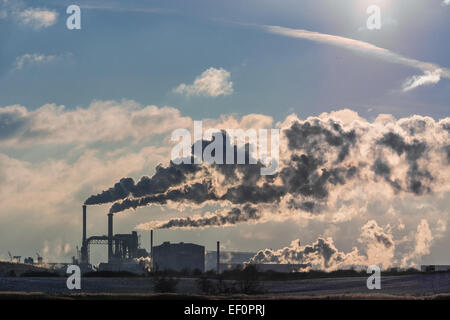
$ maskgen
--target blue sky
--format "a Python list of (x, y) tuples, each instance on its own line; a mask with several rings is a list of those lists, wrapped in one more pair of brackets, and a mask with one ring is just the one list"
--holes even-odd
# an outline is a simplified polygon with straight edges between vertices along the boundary
[[(402, 90), (406, 80), (422, 75), (423, 70), (332, 44), (268, 32), (263, 26), (281, 26), (290, 30), (299, 29), (361, 41), (417, 61), (431, 63), (446, 70), (450, 67), (450, 45), (448, 41), (450, 5), (444, 5), (441, 0), (342, 0), (298, 1), (290, 0), (212, 1), (208, 0), (176, 1), (78, 1), (82, 14), (82, 30), (67, 30), (65, 9), (74, 1), (0, 1), (0, 106), (8, 116), (0, 129), (0, 150), (6, 168), (13, 167), (24, 174), (23, 181), (30, 179), (38, 185), (46, 178), (39, 171), (59, 177), (80, 178), (71, 189), (71, 196), (55, 196), (52, 180), (43, 182), (39, 196), (59, 200), (49, 201), (59, 211), (47, 213), (47, 224), (38, 225), (30, 232), (33, 222), (21, 223), (29, 213), (38, 221), (38, 211), (46, 209), (12, 205), (0, 213), (3, 227), (7, 224), (16, 226), (13, 230), (27, 233), (27, 238), (18, 240), (14, 232), (8, 233), (5, 247), (18, 243), (17, 249), (27, 253), (29, 242), (35, 242), (40, 249), (59, 241), (63, 249), (48, 249), (48, 257), (62, 259), (65, 244), (70, 242), (70, 253), (79, 239), (79, 220), (67, 225), (65, 219), (79, 214), (81, 202), (92, 193), (97, 193), (127, 175), (137, 179), (143, 174), (152, 175), (156, 164), (167, 160), (165, 140), (178, 123), (190, 125), (192, 120), (213, 119), (218, 122), (221, 116), (231, 116), (236, 119), (249, 114), (259, 114), (271, 117), (273, 125), (294, 112), (300, 119), (349, 108), (371, 122), (381, 114), (390, 114), (399, 119), (417, 114), (438, 120), (449, 117), (450, 81), (447, 76), (408, 91)], [(230, 249), (257, 250), (262, 246), (282, 247), (298, 236), (299, 230), (287, 221), (223, 229), (219, 235)], [(214, 68), (211, 76), (223, 77), (221, 84), (233, 86), (227, 94), (189, 94), (175, 91), (182, 83), (189, 87), (210, 68)], [(320, 234), (333, 234), (341, 248), (349, 251), (355, 243), (345, 237), (344, 226), (324, 226), (315, 221), (300, 228), (307, 242), (312, 242)], [(159, 117), (166, 129), (151, 124), (146, 136), (144, 127), (129, 135), (120, 130), (120, 121), (144, 110), (152, 117)], [(168, 239), (211, 243), (212, 250), (217, 236), (215, 228), (199, 231), (160, 231)], [(52, 127), (62, 121), (53, 137), (40, 137), (21, 128), (24, 123), (11, 121), (17, 116), (26, 123), (32, 116)], [(381, 30), (366, 30), (367, 6), (379, 4), (383, 24)], [(129, 215), (119, 217), (124, 232), (148, 220), (149, 215)], [(102, 176), (89, 179), (95, 172), (79, 176), (84, 169), (84, 161), (105, 169)], [(94, 207), (93, 232), (103, 233), (102, 208)], [(448, 249), (444, 240), (436, 240), (430, 261), (435, 261)], [(70, 129), (79, 125), (79, 119), (98, 119), (85, 129)], [(100, 129), (94, 133), (100, 136), (105, 132), (105, 138), (89, 139), (90, 129), (98, 124)], [(49, 14), (26, 17), (28, 8)], [(153, 208), (157, 218), (163, 217), (167, 209)], [(117, 129), (120, 139), (107, 135)], [(82, 116), (83, 109), (91, 111), (88, 118)], [(136, 168), (124, 165), (126, 161), (136, 164)], [(13, 218), (9, 209), (18, 212)], [(157, 110), (144, 109), (156, 105)], [(23, 188), (23, 183), (14, 190)]]
[[(414, 70), (356, 54), (348, 50), (302, 40), (279, 37), (248, 26), (233, 23), (280, 25), (286, 27), (304, 29), (342, 36), (369, 42), (407, 56), (445, 66), (449, 65), (449, 46), (443, 41), (448, 31), (448, 7), (441, 6), (439, 1), (416, 1), (405, 6), (400, 0), (388, 5), (382, 11), (382, 18), (390, 22), (379, 31), (358, 30), (368, 17), (363, 6), (344, 0), (338, 5), (333, 1), (303, 2), (247, 2), (244, 9), (240, 2), (215, 3), (208, 5), (208, 1), (193, 1), (188, 4), (177, 1), (165, 1), (89, 2), (90, 6), (99, 9), (82, 9), (82, 30), (70, 31), (65, 28), (65, 2), (33, 2), (34, 7), (44, 7), (58, 12), (59, 18), (53, 26), (37, 31), (10, 21), (2, 21), (3, 30), (1, 92), (3, 105), (19, 103), (30, 108), (37, 108), (46, 103), (63, 104), (68, 107), (85, 106), (95, 99), (134, 99), (144, 104), (171, 105), (194, 117), (217, 117), (225, 107), (228, 112), (241, 114), (260, 112), (280, 118), (293, 111), (303, 116), (314, 114), (340, 107), (350, 107), (370, 117), (376, 115), (377, 110), (401, 116), (418, 113), (438, 118), (446, 115), (449, 83), (445, 80), (432, 88), (424, 88), (407, 94), (396, 91), (406, 77), (414, 74)], [(179, 84), (191, 81), (202, 71), (212, 66), (225, 69), (231, 72), (235, 90), (232, 96), (215, 99), (184, 99), (170, 91)], [(62, 57), (51, 64), (31, 66), (19, 72), (12, 70), (16, 57), (32, 52)]]

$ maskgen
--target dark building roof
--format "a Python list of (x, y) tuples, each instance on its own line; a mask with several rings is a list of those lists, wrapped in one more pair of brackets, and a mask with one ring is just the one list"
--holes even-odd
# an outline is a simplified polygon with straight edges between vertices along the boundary
[(205, 263), (205, 247), (200, 245), (189, 243), (182, 243), (184, 242), (176, 243), (164, 242), (163, 244), (153, 247), (153, 260), (154, 258), (153, 266), (157, 271), (168, 270), (182, 271), (187, 270), (192, 271), (197, 269), (204, 273)]

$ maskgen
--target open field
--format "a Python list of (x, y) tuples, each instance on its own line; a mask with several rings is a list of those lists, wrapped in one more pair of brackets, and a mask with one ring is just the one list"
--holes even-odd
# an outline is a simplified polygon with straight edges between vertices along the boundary
[[(317, 298), (350, 299), (380, 298), (384, 299), (399, 298), (450, 298), (450, 273), (437, 273), (433, 274), (420, 274), (397, 276), (383, 276), (381, 282), (382, 290), (367, 290), (365, 277), (314, 279), (286, 281), (266, 281), (262, 282), (265, 293), (257, 298), (278, 298), (282, 299), (301, 298)], [(81, 291), (71, 291), (66, 288), (66, 278), (0, 278), (0, 298), (47, 298), (51, 297), (58, 298), (126, 298), (173, 298), (178, 299), (186, 297), (203, 299), (207, 296), (201, 296), (194, 278), (179, 278), (177, 289), (177, 295), (155, 294), (153, 290), (152, 278), (83, 278)], [(227, 297), (242, 298), (246, 296), (233, 295)]]
[(19, 276), (24, 273), (29, 272), (37, 272), (48, 271), (48, 269), (34, 265), (19, 263), (15, 263), (3, 261), (0, 261), (0, 275), (4, 275), (13, 270), (16, 275)]

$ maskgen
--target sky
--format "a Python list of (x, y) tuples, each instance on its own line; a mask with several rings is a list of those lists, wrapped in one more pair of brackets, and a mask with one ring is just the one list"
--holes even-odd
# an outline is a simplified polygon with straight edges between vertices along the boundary
[[(69, 261), (81, 239), (81, 205), (91, 196), (113, 187), (122, 178), (131, 177), (136, 183), (143, 176), (152, 177), (158, 165), (168, 167), (173, 145), (170, 140), (172, 131), (181, 128), (192, 129), (194, 120), (202, 120), (209, 128), (281, 128), (281, 150), (284, 173), (271, 186), (284, 184), (283, 195), (272, 203), (249, 200), (205, 201), (193, 204), (191, 198), (125, 210), (115, 215), (115, 232), (127, 233), (135, 228), (183, 217), (220, 216), (236, 207), (244, 215), (244, 207), (249, 204), (262, 216), (224, 227), (207, 227), (188, 229), (162, 229), (155, 232), (156, 244), (166, 241), (199, 243), (214, 251), (216, 241), (220, 240), (225, 250), (254, 251), (271, 248), (266, 255), (282, 256), (281, 248), (303, 253), (306, 245), (331, 248), (337, 252), (325, 267), (347, 261), (379, 263), (386, 267), (394, 265), (411, 266), (423, 263), (450, 263), (448, 222), (450, 207), (447, 157), (449, 152), (450, 46), (447, 40), (450, 23), (450, 3), (440, 0), (329, 0), (169, 1), (130, 1), (0, 0), (0, 259), (7, 259), (8, 250), (15, 255), (34, 256), (37, 251), (49, 261)], [(340, 184), (329, 179), (323, 186), (327, 196), (306, 195), (288, 188), (288, 181), (302, 178), (283, 179), (297, 164), (291, 156), (304, 154), (320, 162), (307, 177), (313, 180), (324, 168), (328, 170), (355, 167), (359, 175)], [(88, 235), (106, 234), (106, 214), (112, 206), (106, 203), (88, 206)], [(73, 3), (81, 7), (81, 30), (68, 30), (66, 8)], [(369, 30), (366, 23), (370, 4), (381, 8), (381, 30)], [(307, 137), (307, 144), (300, 145), (292, 140), (305, 138), (306, 122), (321, 127), (320, 135)], [(204, 177), (226, 185), (230, 178), (212, 170)], [(345, 142), (318, 149), (313, 146), (329, 143), (326, 136), (331, 132)], [(331, 159), (345, 146), (351, 151), (339, 165)], [(139, 229), (143, 248), (148, 248), (149, 231)], [(94, 249), (95, 261), (105, 259), (106, 250)], [(347, 146), (345, 140), (352, 131), (357, 135)], [(315, 209), (305, 208), (305, 202), (315, 203)], [(413, 152), (425, 146), (418, 157)], [(419, 180), (421, 188), (410, 187)], [(384, 248), (376, 241), (384, 238)]]

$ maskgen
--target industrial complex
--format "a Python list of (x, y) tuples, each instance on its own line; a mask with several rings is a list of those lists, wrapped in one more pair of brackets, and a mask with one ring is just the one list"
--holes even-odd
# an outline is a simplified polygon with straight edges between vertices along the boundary
[(108, 259), (107, 263), (101, 263), (98, 268), (99, 271), (127, 271), (141, 273), (146, 270), (146, 266), (143, 260), (138, 259), (148, 257), (148, 254), (146, 250), (140, 247), (137, 232), (134, 231), (129, 234), (113, 234), (113, 214), (108, 214), (108, 235), (94, 235), (87, 238), (87, 209), (86, 205), (82, 205), (82, 220), (83, 218), (82, 226), (83, 230), (82, 235), (82, 241), (81, 250), (77, 253), (78, 257), (74, 258), (73, 263), (81, 266), (83, 270), (88, 270), (92, 268), (90, 261), (90, 245), (107, 245)]
[(195, 271), (204, 272), (205, 266), (205, 247), (199, 245), (188, 243), (183, 243), (173, 244), (166, 242), (158, 246), (153, 247), (153, 230), (150, 231), (150, 249), (147, 251), (140, 247), (139, 239), (136, 231), (132, 231), (130, 234), (114, 234), (113, 229), (113, 214), (108, 213), (108, 234), (99, 236), (96, 235), (87, 237), (87, 208), (84, 204), (82, 208), (83, 230), (82, 245), (77, 258), (74, 259), (74, 264), (80, 265), (83, 270), (90, 270), (94, 269), (90, 263), (90, 245), (107, 245), (108, 261), (105, 263), (100, 263), (97, 269), (99, 271), (127, 271), (135, 273), (144, 273), (153, 270), (163, 271), (167, 270), (180, 271)]
[[(125, 271), (139, 274), (143, 274), (154, 271), (174, 271), (179, 272), (202, 273), (206, 271), (213, 271), (217, 274), (227, 270), (242, 269), (246, 266), (248, 261), (256, 254), (252, 252), (220, 252), (220, 242), (217, 241), (217, 251), (206, 251), (204, 246), (196, 244), (183, 242), (177, 243), (164, 242), (158, 246), (153, 246), (153, 230), (150, 231), (150, 237), (149, 250), (142, 248), (136, 231), (126, 234), (114, 234), (112, 212), (107, 215), (108, 235), (87, 235), (87, 205), (82, 205), (82, 233), (81, 248), (73, 258), (71, 263), (51, 263), (45, 262), (40, 254), (36, 253), (36, 260), (31, 257), (26, 257), (22, 263), (21, 256), (13, 255), (9, 252), (10, 262), (0, 262), (0, 276), (11, 274), (19, 275), (27, 272), (54, 271), (61, 273), (65, 273), (67, 266), (71, 264), (79, 265), (83, 272), (96, 271)], [(294, 272), (309, 267), (303, 264), (256, 264), (258, 271)], [(104, 245), (107, 249), (107, 261), (95, 266), (90, 263), (90, 253), (92, 245)], [(421, 272), (437, 272), (450, 270), (450, 265), (421, 265)]]

